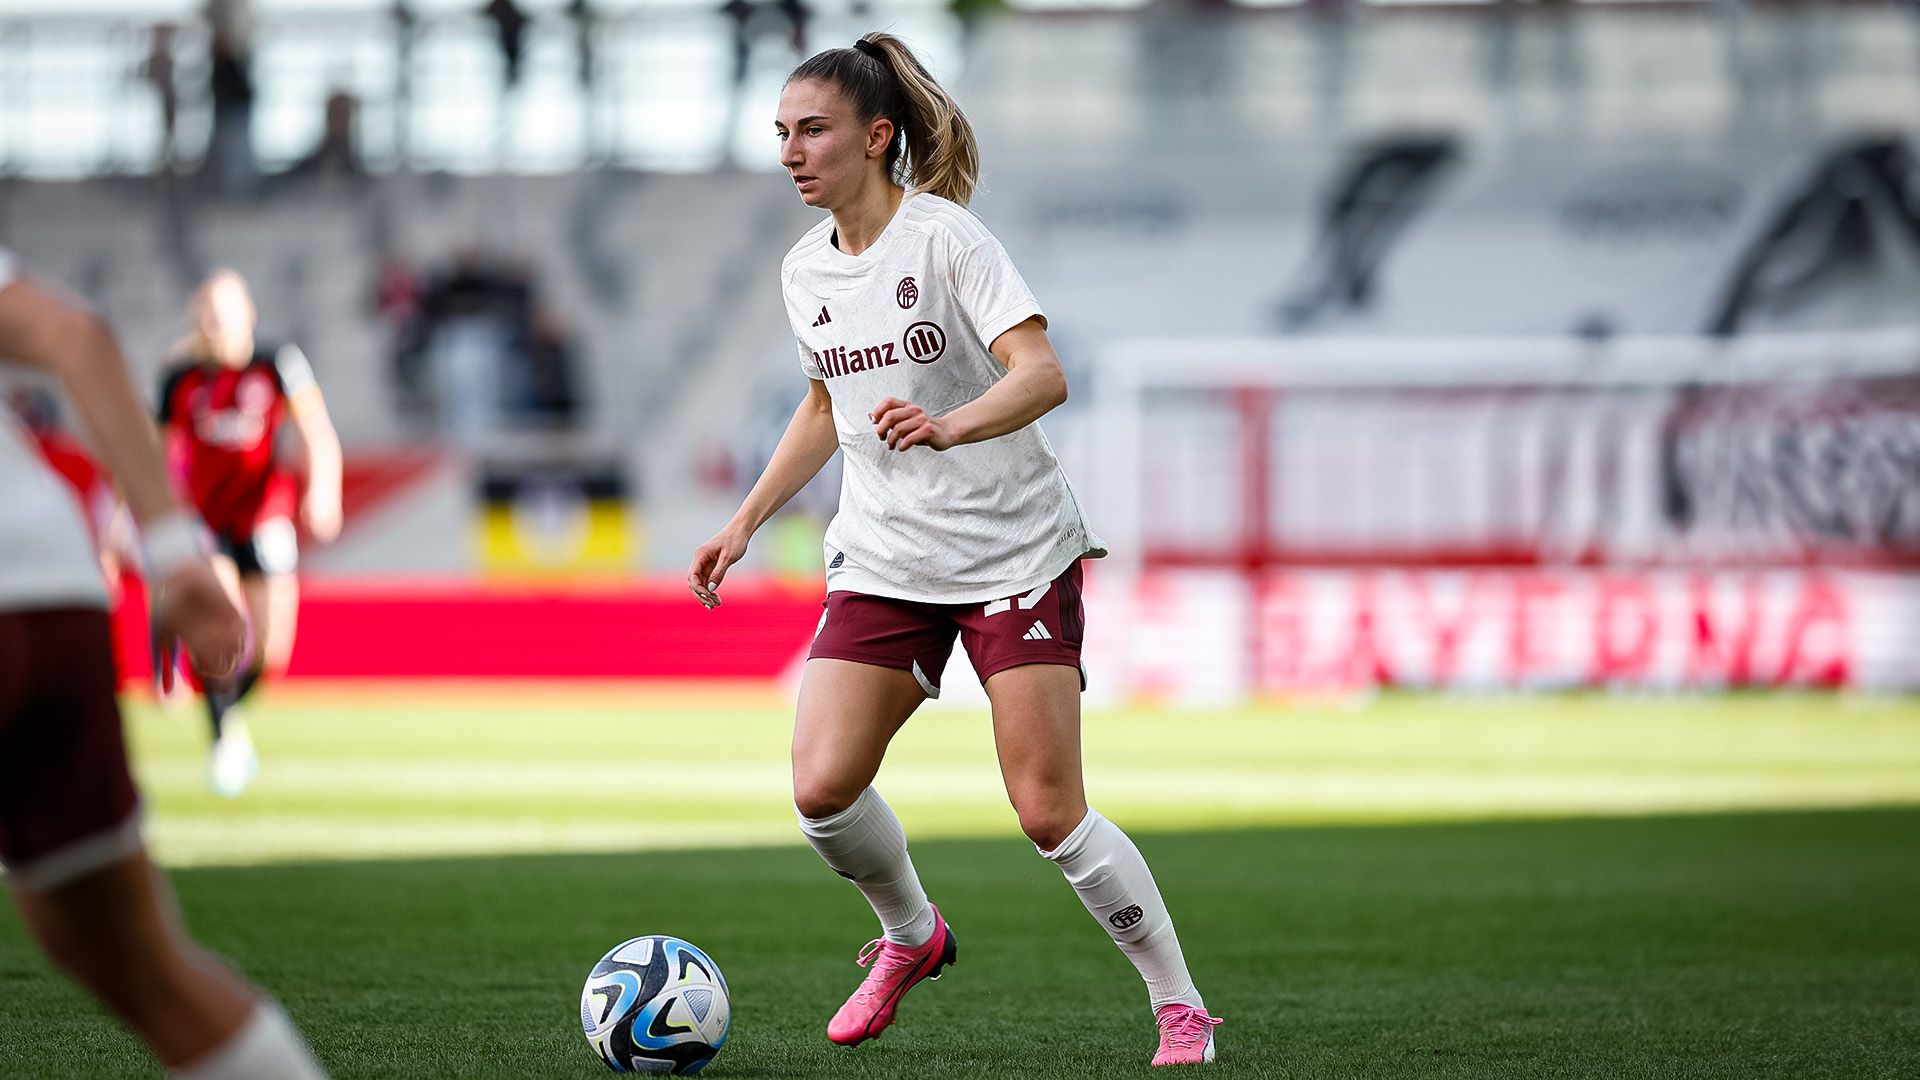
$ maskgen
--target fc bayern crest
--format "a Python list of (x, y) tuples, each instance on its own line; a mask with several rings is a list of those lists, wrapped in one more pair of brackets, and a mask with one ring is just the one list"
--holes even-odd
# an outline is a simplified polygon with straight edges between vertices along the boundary
[(909, 276), (903, 278), (896, 291), (896, 297), (899, 307), (903, 309), (911, 309), (917, 301), (919, 294), (917, 285), (913, 277)]

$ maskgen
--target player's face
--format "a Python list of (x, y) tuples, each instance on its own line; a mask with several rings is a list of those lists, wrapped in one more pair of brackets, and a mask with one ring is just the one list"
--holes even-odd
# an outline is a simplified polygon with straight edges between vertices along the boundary
[(242, 366), (251, 358), (254, 346), (253, 335), (256, 315), (252, 304), (244, 289), (232, 282), (223, 281), (214, 283), (203, 290), (196, 299), (194, 312), (196, 328), (205, 343), (212, 359), (229, 366)]
[[(884, 179), (884, 146), (893, 129), (891, 123), (883, 120), (860, 124), (839, 88), (817, 80), (791, 82), (784, 88), (775, 121), (776, 133), (781, 142), (781, 160), (806, 204), (831, 210), (845, 204), (870, 184)], [(879, 154), (872, 150), (878, 138)]]

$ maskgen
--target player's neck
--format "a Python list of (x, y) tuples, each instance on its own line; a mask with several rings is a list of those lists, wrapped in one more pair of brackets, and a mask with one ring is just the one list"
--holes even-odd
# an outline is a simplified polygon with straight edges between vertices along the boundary
[(905, 194), (902, 188), (888, 181), (846, 207), (833, 209), (835, 225), (835, 246), (845, 254), (858, 256), (877, 241), (899, 208)]

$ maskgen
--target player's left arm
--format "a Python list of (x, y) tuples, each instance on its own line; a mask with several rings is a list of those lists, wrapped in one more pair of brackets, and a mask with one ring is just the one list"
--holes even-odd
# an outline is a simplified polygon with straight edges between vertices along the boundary
[(302, 511), (305, 523), (316, 539), (329, 542), (339, 534), (342, 524), (341, 488), (342, 484), (342, 453), (339, 439), (319, 387), (307, 370), (304, 358), (299, 358), (291, 371), (283, 363), (282, 378), (288, 393), (289, 413), (303, 444), (308, 466), (308, 480)]
[(994, 438), (1024, 428), (1067, 400), (1068, 388), (1064, 372), (1039, 316), (1034, 316), (1000, 334), (990, 345), (991, 353), (1007, 368), (1009, 373), (980, 397), (940, 417), (929, 416), (920, 406), (895, 398), (886, 398), (870, 414), (879, 436), (895, 451), (923, 444), (937, 451)]

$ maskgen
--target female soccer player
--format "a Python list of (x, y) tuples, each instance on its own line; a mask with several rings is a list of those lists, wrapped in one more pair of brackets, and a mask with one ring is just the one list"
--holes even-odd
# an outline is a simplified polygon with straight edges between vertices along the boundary
[[(129, 772), (119, 711), (106, 597), (78, 505), (4, 412), (0, 412), (0, 860), (24, 924), (46, 954), (136, 1032), (178, 1080), (324, 1080), (324, 1075), (280, 1010), (185, 937), (165, 878), (153, 867), (142, 844), (138, 795)], [(18, 274), (12, 254), (0, 248), (0, 357), (59, 375), (142, 528), (158, 640), (184, 639), (201, 674), (214, 681), (230, 678), (242, 662), (246, 630), (205, 556), (199, 524), (174, 503), (158, 439), (142, 410), (113, 337), (103, 324)]]
[(959, 109), (897, 37), (873, 32), (851, 47), (818, 53), (789, 76), (775, 123), (785, 165), (804, 203), (831, 211), (784, 259), (783, 292), (809, 387), (765, 471), (727, 527), (694, 554), (688, 581), (697, 599), (714, 608), (726, 570), (743, 556), (754, 532), (841, 449), (846, 457), (840, 509), (826, 535), (829, 599), (803, 675), (793, 742), (794, 797), (801, 828), (823, 860), (863, 891), (885, 931), (859, 955), (873, 970), (827, 1026), (829, 1039), (849, 1046), (882, 1034), (905, 991), (956, 960), (955, 937), (918, 882), (899, 821), (871, 785), (892, 735), (938, 686), (957, 633), (987, 690), (1004, 783), (1025, 833), (1062, 871), (1090, 912), (1144, 976), (1161, 1035), (1154, 1065), (1213, 1061), (1215, 1025), (1188, 973), (1169, 914), (1142, 855), (1123, 832), (1085, 804), (1079, 742), (1082, 628), (1080, 559), (1103, 555), (1036, 420), (1066, 399), (1067, 387), (1038, 306), (998, 241), (966, 209), (979, 166), (973, 132)]
[(255, 632), (254, 662), (231, 689), (206, 693), (213, 735), (210, 777), (214, 791), (230, 799), (241, 794), (257, 772), (258, 760), (244, 722), (230, 712), (265, 672), (283, 670), (291, 654), (298, 597), (295, 570), (298, 552), (292, 516), (298, 488), (293, 476), (276, 461), (276, 439), (289, 416), (304, 445), (309, 480), (301, 507), (309, 531), (324, 542), (337, 535), (341, 525), (341, 451), (327, 409), (304, 356), (291, 344), (271, 353), (255, 349), (256, 310), (243, 278), (225, 269), (206, 279), (192, 300), (193, 331), (176, 350), (182, 361), (164, 378), (157, 410), (176, 470), (184, 476), (194, 504), (216, 536), (223, 576), (237, 581)]

